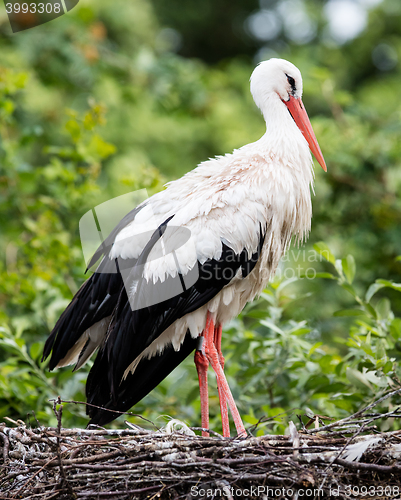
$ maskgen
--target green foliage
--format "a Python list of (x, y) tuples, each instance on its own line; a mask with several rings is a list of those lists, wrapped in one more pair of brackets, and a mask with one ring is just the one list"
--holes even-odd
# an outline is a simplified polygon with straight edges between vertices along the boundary
[[(401, 292), (401, 285), (385, 280), (376, 280), (361, 298), (352, 284), (357, 269), (352, 254), (342, 259), (336, 259), (326, 245), (321, 242), (315, 245), (316, 251), (322, 253), (331, 265), (333, 272), (316, 279), (333, 279), (341, 294), (350, 294), (354, 302), (352, 308), (337, 311), (333, 314), (339, 321), (347, 317), (352, 318), (352, 322), (342, 323), (342, 329), (347, 328), (349, 336), (333, 338), (330, 346), (321, 343), (321, 332), (307, 321), (297, 321), (285, 319), (285, 310), (300, 298), (291, 292), (295, 279), (277, 280), (270, 285), (257, 303), (249, 305), (229, 332), (230, 342), (236, 345), (230, 360), (229, 373), (235, 378), (243, 411), (251, 410), (246, 419), (249, 423), (256, 423), (260, 417), (278, 414), (280, 418), (272, 419), (267, 423), (274, 432), (283, 432), (288, 422), (288, 417), (294, 418), (294, 414), (312, 414), (341, 418), (358, 410), (386, 392), (400, 387), (401, 369), (398, 365), (401, 358), (401, 318), (396, 316), (387, 297), (376, 299), (375, 294), (385, 287)], [(284, 415), (290, 409), (290, 414)]]
[(82, 259), (75, 221), (72, 215), (90, 207), (99, 193), (97, 181), (103, 160), (115, 152), (115, 148), (102, 139), (96, 130), (105, 122), (103, 106), (93, 103), (82, 117), (77, 113), (69, 111), (64, 130), (70, 141), (63, 147), (54, 146), (46, 148), (43, 165), (35, 165), (29, 162), (29, 153), (32, 149), (36, 131), (22, 132), (18, 130), (14, 111), (18, 106), (18, 97), (27, 80), (27, 74), (4, 70), (1, 81), (0, 107), (3, 111), (1, 126), (0, 207), (2, 215), (2, 232), (0, 243), (7, 259), (0, 262), (0, 320), (5, 326), (1, 328), (0, 357), (2, 380), (0, 395), (2, 416), (18, 416), (34, 410), (38, 418), (46, 421), (53, 419), (46, 399), (57, 394), (57, 388), (63, 388), (63, 393), (83, 397), (82, 373), (71, 381), (69, 375), (63, 384), (63, 374), (57, 375), (55, 380), (43, 370), (39, 363), (43, 346), (43, 338), (50, 331), (61, 312), (68, 305), (71, 295), (82, 281)]

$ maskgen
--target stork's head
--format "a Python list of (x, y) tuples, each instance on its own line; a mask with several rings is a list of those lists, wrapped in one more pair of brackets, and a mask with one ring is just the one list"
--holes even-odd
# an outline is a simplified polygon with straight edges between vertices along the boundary
[(303, 87), (301, 74), (298, 68), (288, 61), (281, 59), (273, 58), (262, 62), (256, 67), (251, 76), (251, 92), (255, 102), (265, 116), (269, 115), (269, 104), (271, 98), (275, 99), (279, 98), (282, 102), (283, 110), (285, 105), (307, 141), (312, 152), (319, 163), (326, 172), (327, 168), (324, 159), (307, 114), (301, 99), (302, 95)]

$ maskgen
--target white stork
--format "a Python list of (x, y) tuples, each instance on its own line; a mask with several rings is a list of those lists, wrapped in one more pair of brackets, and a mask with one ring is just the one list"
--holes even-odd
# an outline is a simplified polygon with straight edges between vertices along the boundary
[(309, 234), (311, 223), (311, 190), (313, 179), (311, 151), (326, 172), (326, 165), (302, 102), (302, 78), (299, 70), (287, 60), (271, 59), (258, 64), (251, 77), (251, 92), (266, 121), (266, 132), (258, 141), (244, 146), (230, 154), (205, 161), (180, 179), (168, 184), (167, 189), (152, 196), (125, 216), (93, 256), (90, 266), (100, 261), (95, 273), (84, 283), (58, 321), (45, 345), (43, 359), (51, 355), (49, 369), (76, 363), (75, 369), (80, 368), (98, 348), (98, 354), (88, 377), (86, 391), (90, 423), (104, 425), (138, 402), (155, 387), (194, 350), (200, 388), (202, 428), (209, 429), (207, 371), (210, 363), (216, 374), (224, 436), (230, 436), (227, 403), (238, 433), (243, 437), (246, 433), (223, 371), (224, 361), (220, 346), (223, 325), (239, 314), (246, 304), (260, 294), (273, 274), (292, 237), (302, 242)]

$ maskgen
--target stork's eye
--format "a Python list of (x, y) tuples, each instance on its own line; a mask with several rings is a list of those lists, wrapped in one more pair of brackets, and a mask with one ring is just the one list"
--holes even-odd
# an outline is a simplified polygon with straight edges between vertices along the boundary
[(295, 82), (294, 78), (290, 76), (287, 74), (286, 73), (287, 79), (291, 87), (293, 92), (295, 92), (296, 88), (295, 86)]

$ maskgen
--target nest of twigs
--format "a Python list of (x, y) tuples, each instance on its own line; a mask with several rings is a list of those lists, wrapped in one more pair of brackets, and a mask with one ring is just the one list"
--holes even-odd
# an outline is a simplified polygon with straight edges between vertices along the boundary
[(121, 430), (91, 429), (62, 429), (61, 424), (61, 410), (57, 411), (59, 426), (55, 428), (41, 427), (32, 430), (24, 425), (9, 427), (4, 424), (0, 426), (3, 462), (0, 483), (0, 499), (85, 499), (224, 498), (231, 499), (242, 498), (273, 499), (323, 498), (394, 499), (401, 497), (401, 431), (377, 432), (377, 419), (401, 417), (399, 408), (385, 414), (368, 413), (383, 400), (401, 391), (394, 391), (350, 417), (320, 427), (318, 416), (314, 428), (297, 430), (294, 423), (290, 422), (289, 435), (250, 437), (241, 439), (225, 438), (214, 434), (210, 437), (198, 436), (184, 424), (172, 421), (162, 430), (152, 431), (133, 426)]

